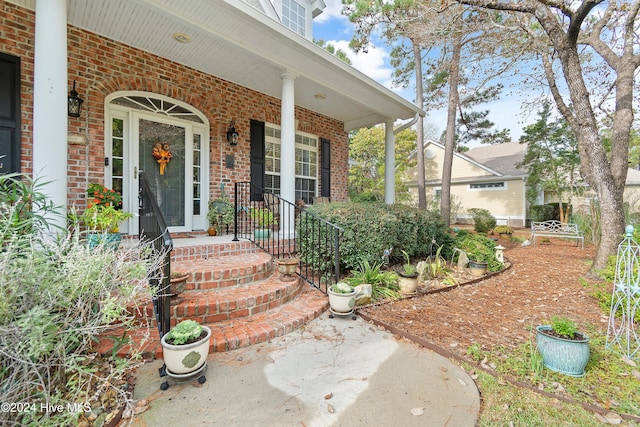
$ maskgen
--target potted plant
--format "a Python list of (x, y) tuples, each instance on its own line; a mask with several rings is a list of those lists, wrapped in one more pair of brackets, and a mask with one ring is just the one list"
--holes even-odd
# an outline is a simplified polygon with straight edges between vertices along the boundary
[(223, 227), (229, 224), (233, 223), (235, 210), (233, 204), (226, 194), (223, 189), (220, 197), (209, 201), (208, 207), (207, 218), (209, 225), (208, 234), (211, 235), (222, 234)]
[(110, 247), (117, 248), (122, 238), (119, 232), (119, 227), (124, 221), (133, 217), (131, 213), (120, 210), (111, 205), (94, 204), (85, 210), (79, 219), (86, 227), (88, 231), (88, 237), (89, 247), (93, 248), (101, 244), (109, 245)]
[(502, 264), (496, 260), (495, 247), (496, 245), (494, 241), (484, 236), (476, 234), (464, 234), (461, 238), (456, 240), (456, 247), (467, 254), (469, 261), (469, 268), (472, 275), (478, 276), (482, 276), (488, 271), (499, 271), (502, 266)]
[(405, 295), (412, 295), (417, 292), (418, 278), (419, 274), (415, 266), (410, 262), (410, 258), (407, 252), (401, 249), (405, 261), (401, 269), (397, 270), (398, 276), (399, 276), (398, 283), (401, 293)]
[(172, 272), (170, 279), (170, 289), (169, 294), (172, 296), (176, 296), (185, 291), (186, 284), (190, 276), (190, 273), (176, 272)]
[(250, 208), (249, 215), (254, 226), (254, 236), (256, 240), (268, 239), (270, 236), (270, 227), (275, 223), (275, 219), (273, 214), (271, 210), (266, 208)]
[(541, 325), (536, 327), (537, 332), (536, 337), (537, 348), (543, 359), (544, 366), (551, 370), (571, 376), (580, 377), (584, 375), (584, 370), (589, 360), (590, 354), (589, 343), (589, 338), (585, 335), (577, 331), (575, 322), (565, 317), (554, 316), (550, 325)]
[(345, 315), (353, 313), (356, 299), (356, 290), (346, 282), (337, 282), (328, 289), (330, 308), (332, 314)]
[(209, 327), (200, 324), (193, 320), (182, 320), (161, 338), (161, 342), (163, 353), (164, 362), (167, 370), (170, 375), (189, 375), (200, 369), (205, 363), (209, 350), (209, 342), (211, 335), (211, 331)]
[(283, 276), (282, 280), (287, 281), (291, 281), (295, 279), (295, 274), (297, 270), (300, 260), (299, 258), (294, 256), (284, 258), (276, 260), (278, 265), (278, 270)]

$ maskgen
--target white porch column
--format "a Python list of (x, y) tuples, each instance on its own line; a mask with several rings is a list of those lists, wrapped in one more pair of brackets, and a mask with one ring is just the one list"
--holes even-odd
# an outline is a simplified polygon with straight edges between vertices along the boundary
[[(67, 98), (67, 0), (36, 0), (35, 27), (34, 74), (33, 119), (33, 175), (43, 183), (48, 182), (43, 187), (43, 191), (55, 205), (61, 206), (66, 210), (67, 202), (67, 135), (68, 131)], [(66, 212), (62, 216), (47, 218), (51, 223), (66, 226)]]
[[(285, 71), (281, 76), (282, 80), (281, 121), (281, 169), (280, 196), (285, 200), (291, 203), (295, 203), (295, 112), (295, 82), (297, 75), (289, 71)], [(293, 235), (294, 221), (288, 220), (284, 223), (283, 218), (290, 219), (294, 217), (294, 210), (292, 207), (288, 213), (281, 209), (280, 230), (286, 235)]]
[(297, 77), (294, 73), (287, 71), (281, 75), (282, 81), (281, 130), (281, 183), (280, 192), (282, 198), (292, 203), (295, 203), (295, 173), (294, 171), (295, 159), (295, 80)]
[(385, 204), (391, 204), (395, 203), (395, 138), (393, 128), (393, 120), (389, 120), (385, 122)]

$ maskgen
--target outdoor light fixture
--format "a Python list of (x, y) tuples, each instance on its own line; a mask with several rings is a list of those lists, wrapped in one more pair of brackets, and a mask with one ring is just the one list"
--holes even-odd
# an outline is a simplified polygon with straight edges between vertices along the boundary
[(80, 97), (79, 99), (78, 93), (75, 89), (75, 79), (73, 83), (73, 88), (70, 92), (68, 99), (68, 116), (73, 117), (80, 117), (81, 107), (84, 101)]
[(230, 123), (229, 128), (226, 134), (227, 141), (228, 141), (230, 145), (234, 146), (237, 145), (238, 141), (239, 135), (235, 128), (235, 121), (232, 120)]

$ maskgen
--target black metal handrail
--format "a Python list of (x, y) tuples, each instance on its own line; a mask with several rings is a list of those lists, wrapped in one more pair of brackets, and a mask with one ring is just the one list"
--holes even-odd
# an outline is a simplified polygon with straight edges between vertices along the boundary
[(164, 261), (156, 266), (157, 271), (150, 272), (150, 286), (154, 289), (153, 296), (153, 304), (160, 337), (162, 338), (170, 329), (170, 261), (170, 254), (173, 248), (173, 242), (162, 214), (159, 208), (154, 194), (149, 184), (145, 172), (139, 172), (139, 192), (138, 196), (139, 208), (139, 242), (147, 242), (152, 246), (154, 253), (162, 255)]
[[(297, 274), (314, 287), (325, 293), (330, 285), (340, 280), (340, 269), (339, 246), (343, 229), (303, 207), (293, 203), (248, 182), (236, 182), (234, 189), (235, 214), (234, 219), (234, 241), (244, 238), (250, 240), (277, 259), (295, 256), (300, 258)], [(315, 248), (311, 252), (305, 248)]]

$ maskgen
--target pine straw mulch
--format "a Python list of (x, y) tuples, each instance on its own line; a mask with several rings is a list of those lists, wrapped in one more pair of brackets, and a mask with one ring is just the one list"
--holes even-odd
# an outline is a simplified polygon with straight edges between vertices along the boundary
[(490, 350), (497, 345), (507, 348), (513, 348), (530, 339), (532, 327), (547, 322), (555, 315), (571, 317), (583, 331), (586, 324), (601, 325), (606, 329), (608, 318), (580, 281), (588, 272), (595, 250), (594, 246), (576, 247), (575, 242), (552, 238), (550, 243), (524, 247), (518, 242), (512, 242), (501, 238), (499, 243), (506, 247), (505, 257), (512, 266), (506, 270), (486, 279), (470, 284), (451, 287), (446, 292), (420, 293), (415, 297), (359, 309), (360, 313), (427, 340), (439, 346), (464, 355), (468, 347), (476, 343), (484, 350)]

